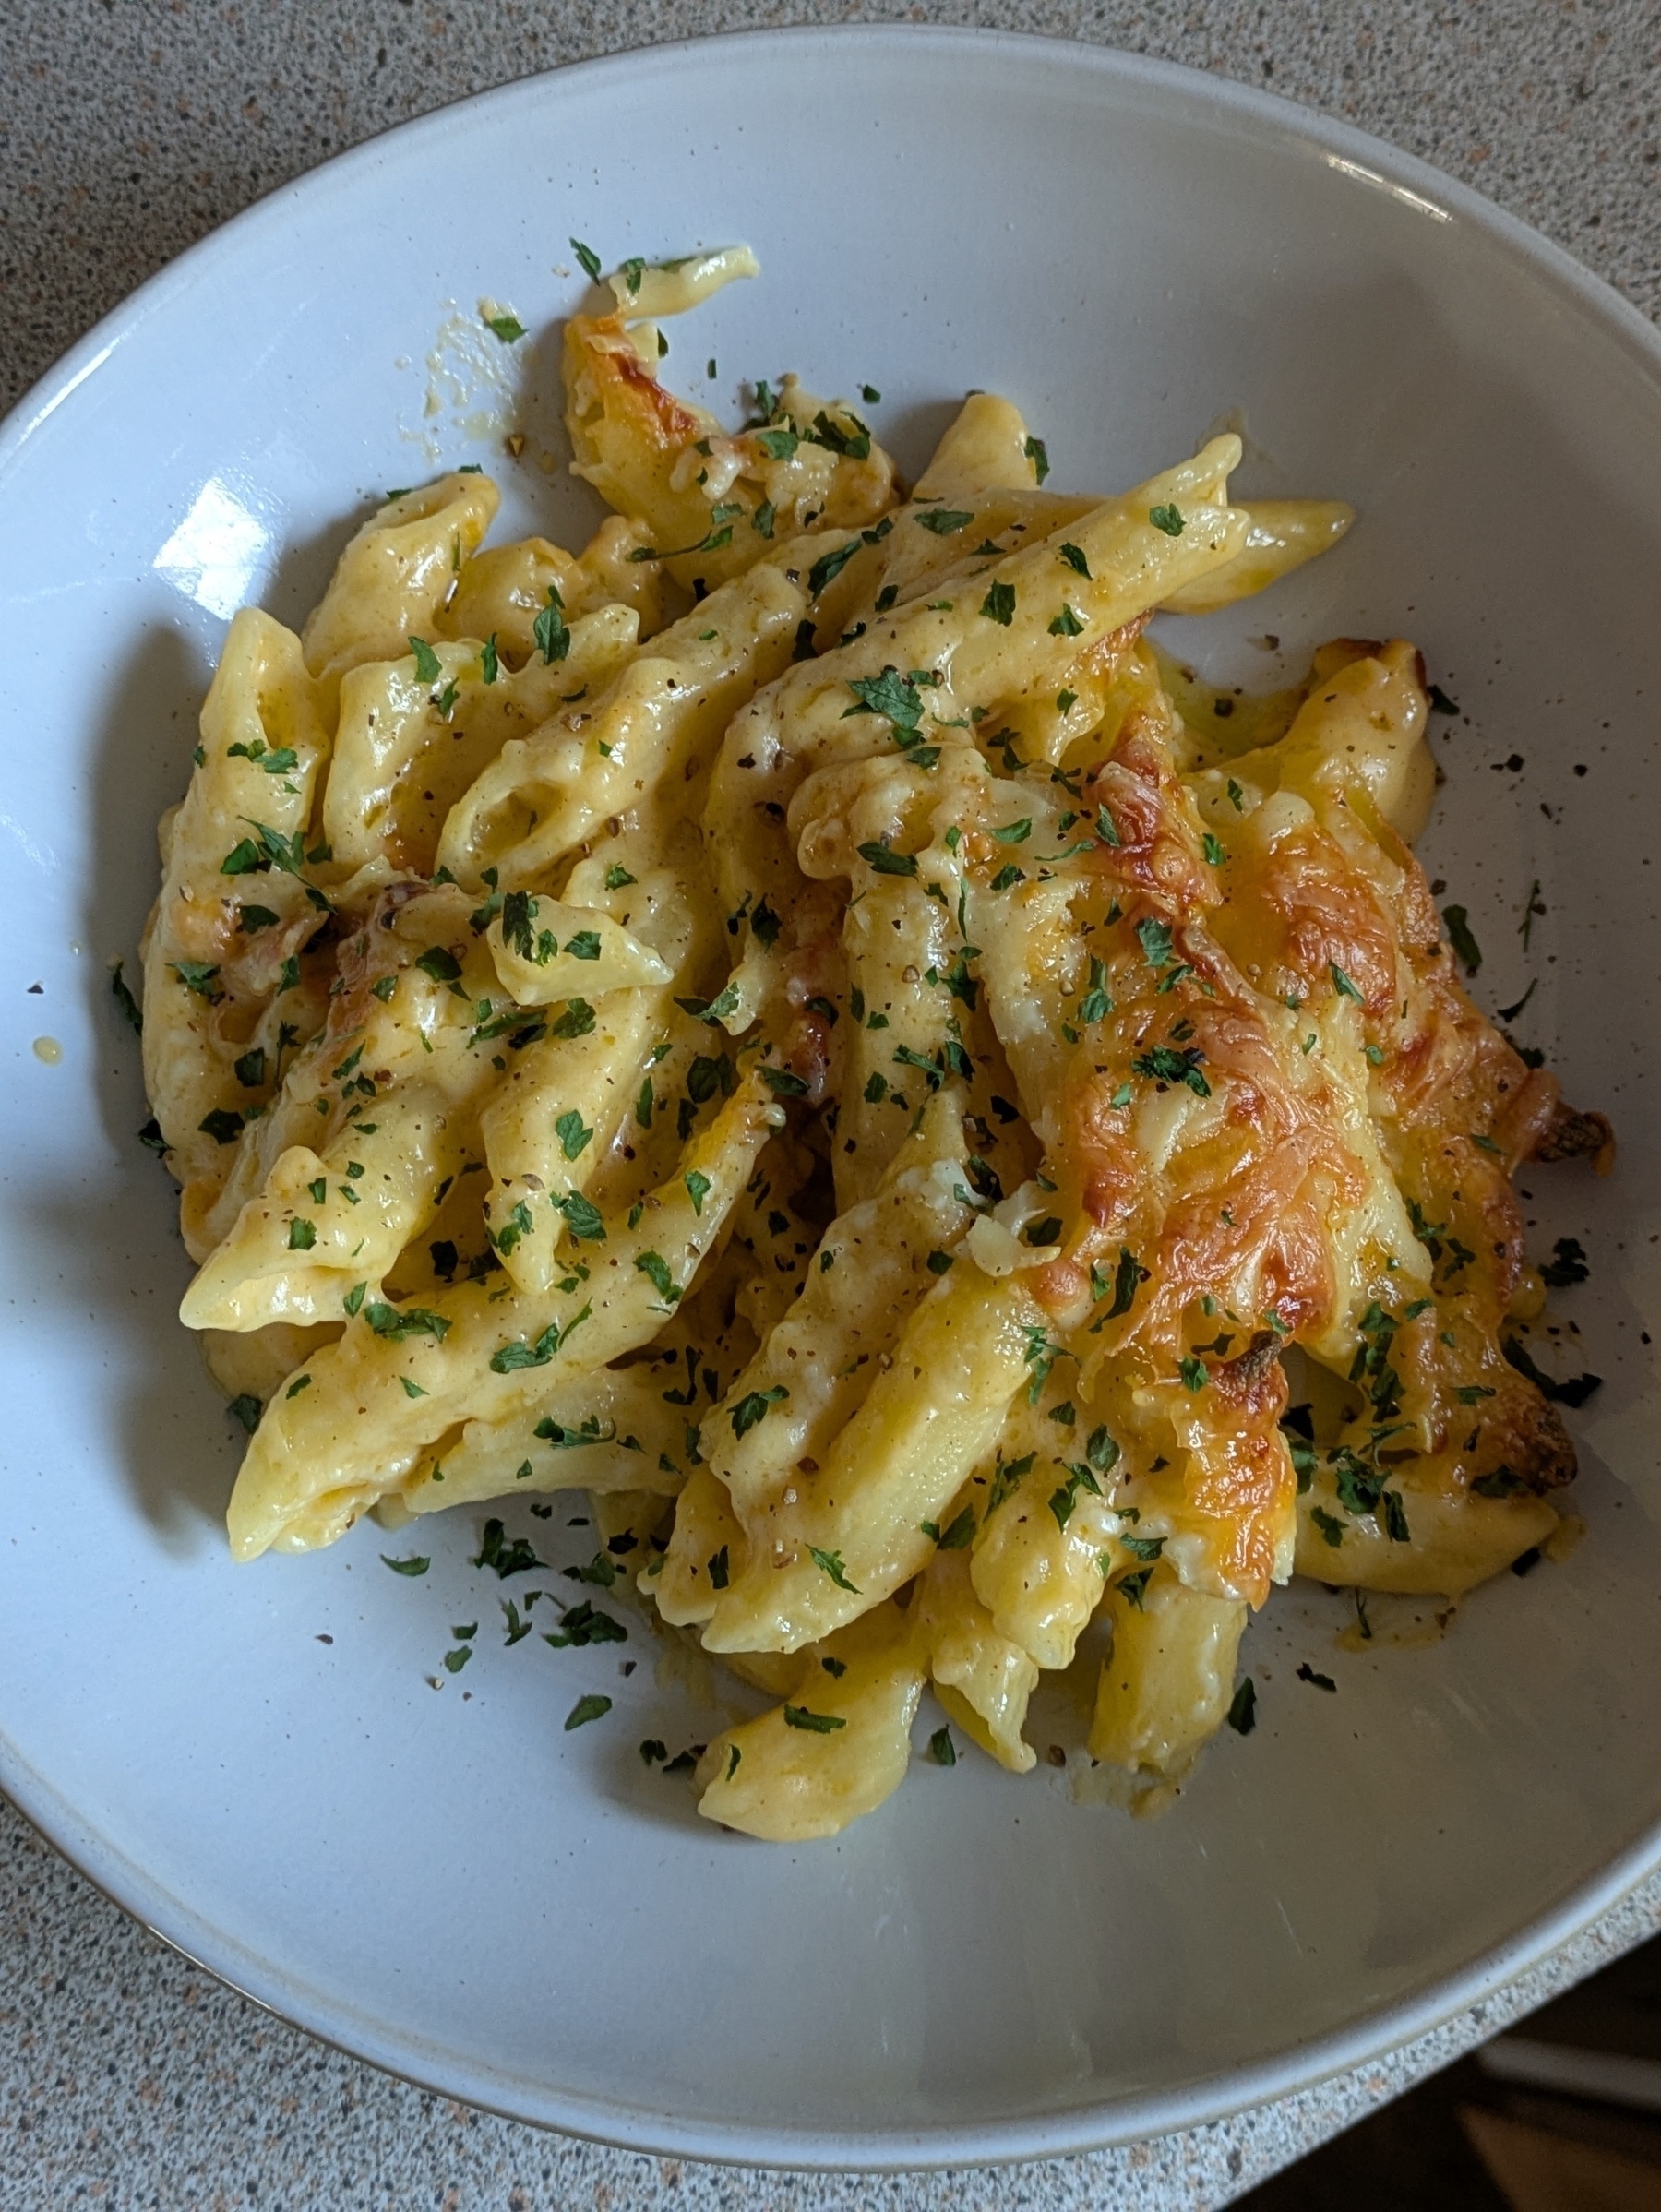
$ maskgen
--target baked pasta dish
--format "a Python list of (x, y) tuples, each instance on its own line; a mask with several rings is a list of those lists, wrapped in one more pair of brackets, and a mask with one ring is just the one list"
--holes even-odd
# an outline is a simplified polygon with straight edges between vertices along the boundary
[(1234, 500), (1235, 436), (1108, 499), (1048, 489), (1046, 449), (1006, 400), (974, 394), (909, 488), (855, 406), (764, 383), (737, 431), (665, 389), (662, 322), (755, 264), (742, 250), (656, 268), (631, 261), (563, 332), (574, 467), (614, 510), (580, 554), (537, 537), (488, 547), (496, 485), (473, 469), (393, 496), (358, 529), (300, 636), (254, 607), (234, 617), (204, 708), (187, 795), (161, 821), (162, 883), (143, 949), (145, 1074), (196, 1273), (181, 1312), (251, 1430), (228, 1513), (236, 1559), (329, 1546), (371, 1512), (383, 1524), (532, 1493), (588, 1491), (605, 1572), (763, 1694), (697, 1759), (700, 1811), (763, 1838), (825, 1836), (883, 1801), (904, 1776), (926, 1691), (962, 1736), (1015, 1773), (1035, 1764), (1022, 1724), (1043, 1673), (1092, 1668), (1091, 1759), (1168, 1783), (1232, 1711), (1245, 1622), (1296, 1572), (1358, 1590), (1459, 1595), (1548, 1544), (1576, 1458), (1528, 1331), (1545, 1298), (1511, 1180), (1524, 1161), (1612, 1158), (1611, 1133), (1473, 1004), (1412, 846), (1433, 798), (1426, 670), (1413, 643), (1336, 639), (1274, 696), (1212, 692), (1150, 638), (1150, 618), (1221, 608), (1325, 550), (1351, 521), (1342, 505)]

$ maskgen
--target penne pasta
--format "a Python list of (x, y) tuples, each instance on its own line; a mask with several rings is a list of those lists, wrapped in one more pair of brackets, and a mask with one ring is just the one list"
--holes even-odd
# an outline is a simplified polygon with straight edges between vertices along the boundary
[[(560, 1569), (492, 1517), (473, 1567), (552, 1572), (637, 1604), (769, 1703), (686, 1754), (705, 1819), (795, 1845), (875, 1812), (904, 1778), (926, 1695), (945, 1714), (928, 1755), (952, 1764), (958, 1735), (1015, 1776), (1034, 1768), (1027, 1715), (1047, 1675), (1091, 1701), (1088, 1752), (1165, 1798), (1225, 1720), (1253, 1725), (1237, 1656), (1249, 1620), (1287, 1579), (1452, 1598), (1556, 1546), (1575, 1451), (1562, 1416), (1597, 1379), (1553, 1380), (1554, 1339), (1512, 1178), (1525, 1162), (1613, 1159), (1613, 1133), (1476, 1009), (1464, 910), (1438, 911), (1412, 848), (1434, 797), (1427, 669), (1407, 640), (1333, 639), (1273, 694), (1215, 688), (1169, 651), (1175, 623), (1270, 590), (1352, 527), (1342, 502), (1239, 497), (1233, 435), (1111, 496), (1058, 490), (1044, 444), (1008, 399), (971, 393), (909, 493), (858, 404), (763, 380), (736, 428), (665, 387), (660, 324), (758, 269), (739, 246), (621, 267), (566, 325), (562, 367), (575, 470), (614, 509), (580, 553), (537, 535), (486, 547), (498, 490), (471, 465), (389, 499), (352, 535), (302, 635), (249, 608), (230, 626), (183, 801), (161, 820), (161, 884), (144, 942), (144, 1071), (197, 1273), (180, 1310), (250, 1437), (227, 1512), (235, 1559), (332, 1544), (368, 1512), (389, 1528), (454, 1507), (586, 1491), (584, 1560)], [(555, 1648), (628, 1638), (603, 1607), (535, 1587), (504, 1602), (512, 1645), (547, 1598)]]

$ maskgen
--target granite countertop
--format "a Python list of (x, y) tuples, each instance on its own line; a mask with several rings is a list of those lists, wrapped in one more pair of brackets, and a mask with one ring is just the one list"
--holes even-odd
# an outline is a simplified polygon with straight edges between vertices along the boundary
[[(573, 60), (670, 38), (795, 20), (947, 20), (1085, 39), (1216, 71), (1346, 118), (1438, 164), (1562, 244), (1653, 317), (1661, 313), (1661, 37), (1647, 0), (1491, 0), (1478, 12), (1428, 0), (961, 0), (958, 6), (745, 5), (739, 0), (576, 0), (557, 11), (519, 0), (15, 0), (0, 25), (0, 401), (7, 408), (90, 324), (173, 256), (250, 201), (379, 129), (489, 85)], [(1387, 2059), (1229, 2122), (1082, 2159), (888, 2179), (761, 2173), (623, 2154), (534, 2131), (409, 2087), (281, 2024), (136, 1925), (74, 1872), (0, 1799), (0, 2204), (317, 2207), (679, 2206), (697, 2212), (822, 2207), (1208, 2206), (1220, 2205), (1661, 1927), (1661, 1876), (1498, 1996)]]

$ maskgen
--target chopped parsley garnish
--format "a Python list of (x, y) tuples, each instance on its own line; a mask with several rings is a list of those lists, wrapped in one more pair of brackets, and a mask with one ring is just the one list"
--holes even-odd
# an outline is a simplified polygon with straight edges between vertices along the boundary
[(1508, 1361), (1540, 1391), (1547, 1400), (1575, 1408), (1584, 1404), (1601, 1384), (1603, 1378), (1589, 1372), (1558, 1381), (1539, 1369), (1522, 1343), (1512, 1334), (1501, 1339), (1501, 1349)]
[(1016, 605), (1016, 594), (1014, 585), (999, 580), (991, 584), (979, 610), (981, 616), (1007, 628), (1011, 625)]
[(1065, 1463), (1069, 1480), (1055, 1490), (1048, 1501), (1048, 1505), (1059, 1529), (1065, 1532), (1074, 1509), (1081, 1487), (1099, 1497), (1102, 1493), (1090, 1465), (1081, 1463)]
[(1205, 1388), (1211, 1378), (1203, 1361), (1194, 1355), (1190, 1354), (1183, 1357), (1179, 1364), (1179, 1372), (1183, 1386), (1191, 1393), (1197, 1393)]
[(526, 335), (526, 329), (510, 311), (497, 315), (483, 317), (484, 323), (503, 344), (512, 344)]
[(1197, 1047), (1175, 1048), (1164, 1046), (1157, 1046), (1131, 1058), (1132, 1072), (1148, 1079), (1176, 1084), (1185, 1084), (1201, 1099), (1212, 1095), (1211, 1085), (1199, 1068), (1204, 1054)]
[(590, 246), (572, 235), (568, 240), (582, 269), (592, 281), (598, 281), (602, 273), (602, 266), (598, 257)]
[(603, 1716), (612, 1709), (612, 1700), (603, 1694), (588, 1693), (579, 1699), (564, 1723), (564, 1732), (569, 1732)]
[(1006, 1464), (999, 1451), (996, 1458), (993, 1477), (990, 1487), (986, 1516), (988, 1522), (995, 1512), (1012, 1494), (1035, 1462), (1035, 1453), (1029, 1453)]
[(547, 587), (546, 604), (536, 616), (532, 627), (535, 644), (542, 654), (544, 666), (562, 662), (568, 657), (570, 644), (570, 633), (564, 616), (562, 596), (557, 587), (551, 584)]
[(926, 1753), (935, 1764), (944, 1767), (953, 1767), (957, 1762), (955, 1749), (949, 1727), (943, 1726), (930, 1736)]
[(1166, 503), (1153, 508), (1149, 511), (1149, 521), (1156, 529), (1173, 538), (1179, 536), (1185, 529), (1185, 520), (1180, 511), (1175, 505)]
[(1041, 487), (1051, 471), (1045, 441), (1035, 436), (1029, 436), (1025, 440), (1023, 448), (1026, 458), (1033, 463), (1036, 484)]
[(1294, 1467), (1299, 1494), (1308, 1493), (1319, 1463), (1319, 1455), (1313, 1442), (1313, 1419), (1311, 1406), (1308, 1403), (1290, 1407), (1281, 1418), (1279, 1425)]
[(443, 678), (443, 667), (438, 656), (427, 640), (412, 635), (407, 640), (415, 662), (417, 678), (422, 683), (431, 685), (438, 683)]
[[(718, 1023), (735, 1011), (739, 1001), (739, 991), (736, 983), (730, 983), (713, 999), (705, 1000), (689, 997), (676, 998), (675, 1003), (692, 1018), (712, 1024)], [(695, 1075), (699, 1064), (696, 1060), (692, 1069)], [(691, 1088), (691, 1076), (687, 1086)]]
[(820, 556), (810, 568), (808, 577), (810, 594), (817, 599), (842, 571), (860, 549), (863, 540), (856, 535), (838, 548)]
[(580, 1113), (574, 1109), (568, 1109), (557, 1117), (554, 1125), (556, 1133), (560, 1140), (562, 1154), (568, 1160), (575, 1160), (593, 1139), (594, 1128), (584, 1124)]
[(587, 1564), (568, 1567), (564, 1570), (565, 1578), (599, 1587), (611, 1588), (618, 1581), (620, 1572), (612, 1559), (604, 1552), (596, 1552)]
[(291, 1220), (289, 1226), (288, 1249), (293, 1251), (303, 1251), (315, 1248), (317, 1235), (315, 1224), (307, 1219), (296, 1217)]
[(500, 1519), (493, 1517), (486, 1521), (482, 1534), (480, 1553), (470, 1561), (476, 1569), (495, 1569), (500, 1578), (544, 1566), (523, 1537), (517, 1537), (510, 1543), (505, 1542), (505, 1526)]
[(595, 1205), (585, 1194), (571, 1190), (564, 1198), (552, 1201), (556, 1209), (563, 1214), (574, 1238), (580, 1241), (606, 1241), (606, 1232), (603, 1218)]
[(919, 873), (915, 855), (897, 853), (885, 842), (872, 841), (861, 843), (857, 849), (860, 857), (878, 874), (915, 879)]
[(490, 1241), (496, 1250), (505, 1256), (510, 1253), (532, 1229), (532, 1222), (528, 1203), (521, 1200), (511, 1209), (499, 1230), (489, 1232)]
[(1579, 1240), (1572, 1238), (1559, 1238), (1556, 1242), (1553, 1260), (1543, 1264), (1539, 1271), (1543, 1281), (1552, 1287), (1565, 1287), (1586, 1281), (1589, 1273), (1585, 1252)]
[(735, 1437), (740, 1439), (762, 1420), (771, 1406), (789, 1397), (788, 1388), (775, 1384), (764, 1392), (750, 1392), (744, 1396), (731, 1413), (730, 1418)]
[(1177, 965), (1177, 957), (1173, 948), (1171, 927), (1167, 922), (1149, 916), (1136, 926), (1136, 933), (1141, 944), (1147, 964), (1157, 972)]
[[(586, 1304), (561, 1331), (558, 1322), (551, 1322), (533, 1342), (516, 1340), (502, 1346), (492, 1356), (488, 1364), (493, 1372), (504, 1373), (548, 1364), (578, 1327), (592, 1317), (592, 1304)], [(375, 1309), (369, 1314), (372, 1325)]]
[(1344, 1539), (1344, 1525), (1320, 1506), (1316, 1504), (1311, 1510), (1311, 1519), (1329, 1547), (1335, 1548), (1341, 1547)]
[[(1139, 1285), (1145, 1275), (1135, 1255), (1127, 1248), (1121, 1246), (1119, 1259), (1111, 1287), (1114, 1293), (1113, 1301), (1103, 1320), (1104, 1323), (1130, 1311)], [(1092, 1298), (1097, 1301), (1105, 1295), (1109, 1285), (1092, 1262)]]
[(1082, 634), (1085, 626), (1070, 605), (1064, 604), (1060, 611), (1048, 624), (1049, 634), (1057, 636), (1075, 637)]
[(809, 1553), (815, 1564), (838, 1587), (852, 1594), (861, 1594), (856, 1586), (848, 1579), (844, 1563), (839, 1551), (822, 1549), (809, 1545)]
[(1092, 575), (1085, 554), (1075, 544), (1064, 543), (1059, 549), (1060, 556), (1067, 565), (1083, 578), (1090, 580)]
[(1527, 1488), (1523, 1478), (1510, 1467), (1502, 1465), (1485, 1475), (1472, 1480), (1469, 1487), (1476, 1493), (1490, 1499), (1503, 1499), (1512, 1497)]
[(1252, 1677), (1245, 1677), (1237, 1686), (1226, 1715), (1227, 1725), (1241, 1736), (1249, 1735), (1256, 1726), (1255, 1709), (1256, 1696)]
[(142, 1033), (143, 1022), (141, 1010), (123, 975), (124, 962), (117, 960), (111, 970), (112, 992), (122, 1010), (136, 1032)]
[(209, 1135), (221, 1145), (237, 1142), (244, 1127), (244, 1116), (233, 1109), (215, 1108), (207, 1115), (198, 1125), (199, 1130)]
[(1344, 969), (1333, 961), (1329, 965), (1332, 982), (1338, 994), (1358, 1004), (1365, 1004), (1363, 995)]
[(429, 1335), (441, 1343), (451, 1326), (449, 1320), (433, 1311), (417, 1307), (397, 1308), (383, 1302), (372, 1302), (364, 1308), (364, 1316), (374, 1333), (392, 1341), (401, 1341), (414, 1335)]
[(424, 1556), (412, 1556), (402, 1559), (395, 1559), (388, 1555), (379, 1555), (384, 1564), (396, 1573), (406, 1576), (419, 1576), (427, 1573), (430, 1564), (430, 1559)]
[(844, 1717), (821, 1715), (806, 1708), (786, 1704), (783, 1707), (784, 1725), (796, 1729), (828, 1735), (847, 1726)]
[(850, 679), (848, 688), (854, 695), (856, 704), (843, 711), (843, 719), (867, 713), (885, 715), (893, 725), (897, 740), (907, 746), (915, 742), (919, 734), (923, 702), (915, 674), (905, 677), (890, 665), (876, 677)]
[(933, 1523), (925, 1524), (925, 1533), (932, 1533), (940, 1550), (952, 1550), (965, 1548), (972, 1542), (977, 1524), (973, 1507), (965, 1506), (942, 1532), (936, 1532)]
[(1324, 1692), (1335, 1693), (1337, 1685), (1331, 1677), (1314, 1670), (1306, 1663), (1301, 1663), (1296, 1670), (1297, 1678)]
[(217, 986), (220, 970), (217, 965), (197, 962), (183, 961), (170, 964), (171, 970), (190, 992), (204, 998), (209, 1004), (218, 1003), (225, 995)]
[(417, 957), (414, 965), (424, 973), (435, 982), (447, 983), (457, 981), (461, 975), (461, 965), (452, 953), (444, 947), (434, 945)]
[(1138, 1611), (1143, 1610), (1144, 1592), (1154, 1570), (1150, 1567), (1141, 1569), (1119, 1579), (1115, 1587)]
[(683, 1179), (696, 1215), (701, 1216), (703, 1202), (712, 1186), (711, 1178), (695, 1169), (687, 1173)]
[(610, 1615), (594, 1608), (591, 1601), (583, 1601), (566, 1612), (557, 1630), (544, 1632), (544, 1639), (553, 1648), (585, 1647), (599, 1644), (626, 1642), (628, 1638), (627, 1629)]
[(919, 513), (914, 517), (920, 526), (941, 537), (958, 532), (974, 520), (973, 511), (937, 507)]
[(1452, 904), (1443, 910), (1443, 918), (1452, 948), (1465, 967), (1467, 974), (1475, 974), (1483, 963), (1481, 951), (1469, 926), (1466, 910), (1463, 905)]
[(646, 1251), (637, 1255), (634, 1264), (637, 1271), (646, 1274), (660, 1297), (668, 1307), (678, 1302), (682, 1294), (666, 1261), (656, 1251)]

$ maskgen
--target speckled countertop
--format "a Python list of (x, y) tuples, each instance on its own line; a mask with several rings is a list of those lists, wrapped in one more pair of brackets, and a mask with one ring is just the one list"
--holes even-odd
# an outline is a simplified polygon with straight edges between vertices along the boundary
[[(1661, 22), (1646, 0), (960, 0), (957, 6), (744, 5), (744, 0), (575, 0), (561, 8), (505, 0), (17, 0), (0, 14), (0, 407), (8, 407), (90, 323), (171, 257), (249, 201), (379, 129), (489, 85), (572, 60), (669, 38), (774, 23), (877, 18), (949, 20), (1085, 39), (1213, 70), (1343, 116), (1441, 166), (1565, 245), (1654, 317), (1661, 314)], [(0, 1801), (0, 2205), (130, 2207), (502, 2207), (834, 2208), (1201, 2206), (1220, 2205), (1661, 1926), (1661, 1877), (1495, 1999), (1384, 2061), (1225, 2123), (1074, 2161), (888, 2179), (770, 2174), (637, 2157), (542, 2134), (410, 2088), (278, 2023), (151, 1937), (101, 1897)]]

